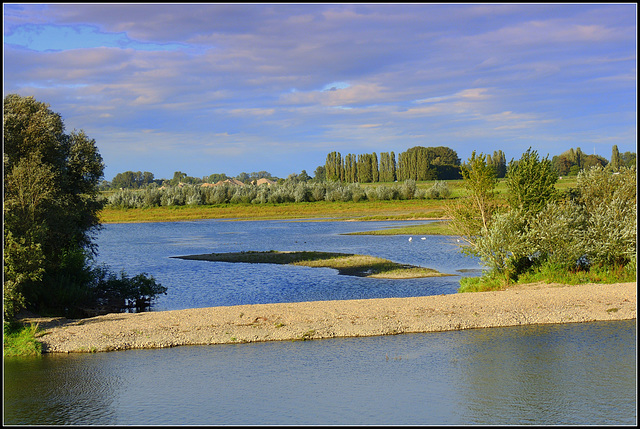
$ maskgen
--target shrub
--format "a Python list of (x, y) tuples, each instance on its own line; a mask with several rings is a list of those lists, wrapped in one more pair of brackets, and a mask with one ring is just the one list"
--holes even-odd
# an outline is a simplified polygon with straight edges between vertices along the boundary
[(428, 190), (426, 194), (429, 198), (436, 199), (447, 198), (451, 195), (451, 191), (445, 181), (436, 181)]
[(401, 186), (399, 192), (400, 198), (406, 200), (414, 198), (415, 193), (417, 188), (415, 180), (411, 179), (408, 179), (404, 181), (404, 182)]

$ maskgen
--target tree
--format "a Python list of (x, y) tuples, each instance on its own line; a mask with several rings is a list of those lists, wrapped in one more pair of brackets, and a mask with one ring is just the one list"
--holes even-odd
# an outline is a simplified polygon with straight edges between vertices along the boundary
[(522, 156), (520, 160), (510, 162), (506, 179), (506, 183), (508, 190), (508, 200), (512, 208), (527, 211), (539, 212), (547, 203), (555, 199), (557, 195), (555, 184), (558, 178), (557, 174), (547, 156), (540, 161), (537, 151), (532, 151), (530, 147)]
[[(504, 178), (506, 174), (507, 168), (506, 162), (506, 158), (502, 150), (498, 150), (493, 152), (493, 157), (489, 158), (489, 155), (487, 155), (488, 159), (488, 163), (492, 165), (496, 172), (496, 178)], [(489, 161), (490, 158), (490, 163)]]
[(171, 186), (175, 186), (183, 182), (183, 181), (187, 176), (187, 174), (180, 171), (175, 171), (173, 177), (170, 181)]
[(618, 150), (617, 145), (613, 145), (611, 159), (609, 163), (609, 167), (614, 171), (618, 171), (619, 169), (622, 165), (622, 159)]
[(358, 169), (356, 155), (352, 154), (347, 154), (344, 158), (344, 174), (346, 182), (351, 183), (358, 181), (358, 177), (357, 173)]
[(327, 180), (334, 181), (340, 181), (344, 180), (344, 169), (341, 154), (335, 151), (328, 154), (326, 159), (325, 168), (325, 176)]
[(325, 180), (326, 174), (325, 176), (325, 171), (326, 171), (324, 166), (319, 166), (315, 169), (314, 174), (314, 180), (317, 182), (321, 182)]
[(98, 186), (103, 174), (104, 165), (94, 140), (81, 131), (64, 132), (64, 124), (59, 114), (50, 110), (48, 105), (32, 98), (12, 94), (5, 96), (3, 121), (4, 143), (3, 163), (4, 167), (4, 286), (4, 316), (11, 319), (21, 308), (60, 311), (72, 304), (85, 303), (97, 298), (92, 287), (94, 273), (88, 263), (95, 254), (96, 246), (93, 239), (100, 226), (98, 214), (104, 204), (98, 199)]
[[(98, 211), (103, 207), (97, 200), (97, 188), (102, 175), (104, 166), (94, 140), (88, 138), (82, 131), (65, 134), (62, 120), (59, 114), (52, 112), (46, 104), (37, 101), (33, 98), (10, 94), (4, 98), (4, 175), (5, 193), (4, 207), (5, 263), (5, 290), (10, 290), (10, 295), (27, 304), (36, 300), (44, 281), (59, 275), (68, 255), (81, 251), (93, 251), (92, 235), (99, 227)], [(24, 249), (31, 249), (35, 252), (32, 258)]]
[(637, 166), (636, 165), (636, 153), (627, 151), (627, 152), (622, 153), (621, 156), (622, 165), (629, 168)]
[(208, 179), (207, 179), (209, 183), (216, 183), (229, 179), (229, 177), (224, 173), (218, 174), (220, 173), (215, 173), (210, 175), (209, 174)]
[(382, 152), (380, 155), (379, 178), (379, 182), (394, 182), (396, 179), (395, 175), (396, 173), (396, 169), (395, 156), (394, 152)]
[(463, 250), (471, 254), (477, 254), (477, 239), (487, 231), (498, 208), (495, 196), (495, 189), (497, 182), (495, 175), (495, 170), (492, 166), (487, 164), (487, 157), (481, 153), (477, 156), (474, 150), (467, 163), (461, 165), (461, 172), (463, 179), (463, 186), (470, 194), (466, 197), (450, 203), (446, 206), (447, 216), (450, 220), (449, 225), (456, 235), (460, 236), (465, 244)]

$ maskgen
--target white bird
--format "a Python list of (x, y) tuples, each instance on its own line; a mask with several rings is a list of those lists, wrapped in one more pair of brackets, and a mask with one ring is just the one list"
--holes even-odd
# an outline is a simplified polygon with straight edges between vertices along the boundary
[(407, 240), (411, 242), (412, 241), (412, 237), (408, 237), (410, 238)]
[(426, 237), (422, 237), (421, 240), (426, 240)]

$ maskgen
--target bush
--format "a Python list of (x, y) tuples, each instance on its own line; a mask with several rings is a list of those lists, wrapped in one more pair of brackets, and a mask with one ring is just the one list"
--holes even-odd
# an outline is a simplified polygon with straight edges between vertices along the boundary
[(599, 166), (579, 173), (578, 189), (569, 191), (563, 199), (542, 204), (534, 195), (525, 192), (519, 203), (508, 212), (494, 214), (488, 227), (481, 227), (474, 247), (467, 251), (480, 257), (489, 269), (492, 278), (502, 278), (506, 283), (517, 280), (521, 277), (528, 278), (534, 273), (545, 273), (559, 279), (562, 272), (592, 281), (597, 278), (610, 280), (614, 275), (602, 273), (617, 273), (622, 278), (629, 278), (629, 274), (636, 272), (637, 238), (637, 206), (635, 188), (636, 174), (634, 169), (627, 169), (615, 175)]
[(429, 189), (426, 194), (429, 198), (436, 199), (447, 198), (451, 195), (451, 191), (445, 181), (436, 181)]
[(150, 306), (152, 301), (160, 294), (166, 294), (167, 288), (158, 283), (153, 277), (143, 273), (130, 278), (123, 270), (119, 277), (103, 265), (92, 270), (93, 278), (92, 293), (91, 300), (85, 304), (88, 308), (82, 309), (86, 312), (101, 313), (129, 311), (135, 309), (137, 312), (147, 310)]
[(404, 182), (400, 188), (399, 193), (401, 199), (408, 200), (413, 198), (416, 192), (417, 187), (416, 184), (415, 180), (411, 179), (409, 179), (404, 181)]

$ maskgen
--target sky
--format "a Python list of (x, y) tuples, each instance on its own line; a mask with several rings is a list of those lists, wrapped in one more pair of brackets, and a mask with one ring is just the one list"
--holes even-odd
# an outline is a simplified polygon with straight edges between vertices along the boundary
[(445, 146), (455, 150), (463, 162), (474, 152), (488, 154), (502, 149), (508, 161), (519, 158), (530, 147), (549, 159), (573, 147), (609, 159), (614, 144), (620, 152), (637, 151), (637, 7), (636, 3), (498, 4), (340, 3), (274, 4), (202, 3), (44, 4), (3, 3), (3, 93), (34, 97), (62, 116), (67, 131), (84, 130), (96, 143), (105, 163), (105, 180), (125, 171), (150, 171), (157, 178), (171, 178), (177, 170), (195, 178), (221, 172), (229, 176), (264, 171), (281, 178), (306, 171), (311, 177), (331, 151), (356, 154), (392, 152), (397, 155), (414, 146)]

